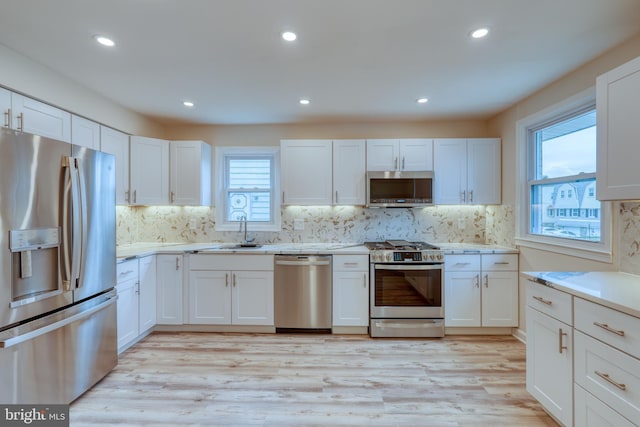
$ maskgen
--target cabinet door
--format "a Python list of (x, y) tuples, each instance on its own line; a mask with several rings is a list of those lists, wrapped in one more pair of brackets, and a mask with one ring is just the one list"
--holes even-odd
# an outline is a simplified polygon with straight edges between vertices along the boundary
[(231, 324), (231, 272), (227, 271), (207, 270), (193, 270), (189, 272), (189, 324), (221, 324), (226, 325)]
[(333, 276), (333, 326), (368, 326), (369, 322), (369, 292), (368, 273), (363, 271), (334, 271)]
[(526, 369), (526, 383), (527, 391), (533, 395), (544, 407), (551, 414), (565, 426), (573, 426), (573, 404), (572, 399), (573, 377), (573, 357), (572, 328), (565, 324), (528, 306), (526, 316), (527, 322)]
[(501, 204), (501, 139), (491, 138), (488, 139), (469, 139), (467, 145), (467, 203), (472, 204)]
[(209, 145), (201, 141), (171, 141), (170, 146), (170, 203), (176, 205), (193, 205), (198, 206), (211, 204), (211, 149)]
[(518, 326), (518, 274), (515, 272), (482, 272), (482, 326), (491, 327), (513, 327)]
[(115, 156), (116, 170), (116, 204), (125, 205), (129, 204), (129, 135), (104, 126), (100, 126), (101, 140), (101, 151), (111, 154)]
[(67, 142), (70, 142), (71, 134), (71, 114), (52, 106), (12, 92), (12, 122), (13, 128), (20, 131), (42, 136)]
[(367, 171), (393, 171), (399, 168), (399, 139), (375, 139), (366, 141), (367, 161)]
[(637, 168), (637, 160), (640, 156), (640, 150), (637, 139), (640, 134), (640, 121), (637, 114), (640, 103), (640, 57), (596, 78), (597, 138), (597, 188), (596, 195), (599, 200), (617, 200), (640, 199), (640, 175)]
[(574, 394), (575, 400), (574, 404), (575, 420), (575, 426), (586, 427), (634, 427), (635, 425), (594, 396), (576, 384), (574, 387)]
[(71, 115), (71, 142), (72, 144), (89, 148), (96, 150), (100, 150), (100, 125), (97, 123), (75, 115)]
[(131, 204), (138, 205), (167, 205), (169, 201), (169, 145), (168, 141), (146, 137), (132, 136), (130, 139), (130, 176)]
[(466, 139), (436, 139), (434, 142), (434, 204), (462, 204), (466, 203), (467, 197), (466, 189), (467, 181), (467, 146)]
[(175, 324), (179, 325), (183, 324), (183, 278), (182, 255), (157, 255), (157, 264), (156, 268), (157, 276), (157, 324)]
[(445, 271), (445, 326), (450, 327), (458, 327), (481, 326), (481, 306), (480, 271)]
[(8, 89), (0, 88), (0, 110), (2, 110), (3, 115), (2, 122), (2, 126), (6, 128), (11, 128), (11, 121), (12, 117), (11, 110), (11, 93)]
[(242, 325), (266, 325), (270, 326), (274, 325), (274, 294), (273, 271), (233, 271), (231, 280), (232, 282), (232, 294), (231, 298), (232, 306), (232, 323)]
[(116, 287), (118, 296), (117, 307), (117, 341), (119, 351), (122, 351), (128, 343), (137, 338), (139, 334), (139, 326), (138, 322), (139, 312), (139, 304), (138, 283), (136, 279), (132, 279), (118, 283)]
[(144, 257), (139, 259), (139, 331), (141, 334), (153, 327), (156, 323), (157, 312), (156, 303), (157, 298), (156, 283), (156, 255)]
[(333, 140), (333, 203), (337, 205), (365, 205), (365, 200), (366, 173), (365, 168), (365, 140)]
[(429, 139), (400, 139), (399, 144), (399, 169), (403, 171), (433, 171), (433, 140)]
[(332, 141), (326, 140), (286, 140), (281, 142), (281, 183), (283, 191), (283, 204), (306, 205), (330, 205), (333, 199), (332, 194)]

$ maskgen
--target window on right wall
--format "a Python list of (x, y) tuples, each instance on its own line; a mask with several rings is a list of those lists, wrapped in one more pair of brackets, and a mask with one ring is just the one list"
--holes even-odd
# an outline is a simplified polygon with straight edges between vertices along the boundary
[(596, 114), (595, 101), (592, 96), (585, 99), (574, 99), (517, 122), (521, 155), (520, 217), (517, 244), (535, 247), (603, 261), (611, 262), (609, 205), (596, 199)]

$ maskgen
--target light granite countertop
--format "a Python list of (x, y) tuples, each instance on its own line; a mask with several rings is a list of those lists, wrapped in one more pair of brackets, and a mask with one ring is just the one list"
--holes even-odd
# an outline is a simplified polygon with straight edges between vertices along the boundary
[(443, 250), (445, 254), (472, 254), (476, 253), (485, 254), (512, 253), (518, 253), (519, 249), (496, 245), (492, 245), (468, 243), (434, 243), (434, 245), (439, 247)]
[(522, 272), (523, 276), (537, 283), (557, 289), (573, 295), (608, 307), (636, 317), (640, 317), (640, 276), (621, 272)]

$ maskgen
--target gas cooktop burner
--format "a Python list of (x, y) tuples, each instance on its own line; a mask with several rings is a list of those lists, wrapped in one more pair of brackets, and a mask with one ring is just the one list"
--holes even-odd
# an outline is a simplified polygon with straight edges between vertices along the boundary
[(408, 263), (412, 262), (433, 263), (443, 263), (443, 251), (436, 246), (423, 242), (411, 242), (404, 240), (388, 240), (384, 242), (365, 242), (365, 246), (370, 250), (371, 263)]

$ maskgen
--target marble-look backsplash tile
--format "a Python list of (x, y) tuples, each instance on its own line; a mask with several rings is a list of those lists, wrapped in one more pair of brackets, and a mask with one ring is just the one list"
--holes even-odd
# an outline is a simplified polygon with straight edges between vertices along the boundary
[[(328, 206), (322, 207), (290, 206), (282, 209), (282, 230), (278, 232), (254, 232), (248, 231), (260, 243), (299, 242), (357, 242), (393, 239), (422, 240), (432, 242), (454, 242), (483, 243), (487, 240), (485, 206), (442, 206), (414, 209), (372, 209), (348, 206)], [(117, 241), (119, 245), (140, 242), (236, 242), (241, 238), (238, 232), (215, 232), (215, 208), (203, 207), (132, 207), (118, 206), (117, 211)], [(294, 220), (304, 220), (304, 230), (294, 230)]]
[(619, 240), (618, 244), (620, 261), (619, 266), (620, 271), (636, 274), (640, 274), (640, 203), (636, 202), (624, 202), (614, 205), (614, 214), (618, 212), (618, 236)]

